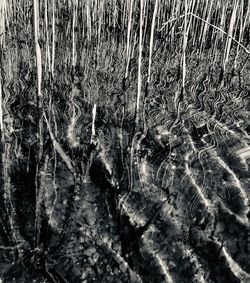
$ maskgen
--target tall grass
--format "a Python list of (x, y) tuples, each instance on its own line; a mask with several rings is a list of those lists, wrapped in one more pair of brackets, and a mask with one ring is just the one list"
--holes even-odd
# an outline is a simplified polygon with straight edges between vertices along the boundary
[[(39, 8), (35, 10), (43, 16), (39, 18), (39, 25), (34, 23), (34, 27), (41, 41), (41, 53), (45, 50), (46, 58), (50, 58), (49, 71), (54, 69), (56, 41), (60, 40), (67, 48), (63, 48), (65, 57), (71, 51), (71, 58), (73, 67), (79, 61), (77, 57), (78, 52), (82, 52), (77, 48), (83, 49), (89, 46), (89, 52), (99, 52), (102, 42), (107, 41), (111, 44), (111, 48), (118, 44), (122, 46), (122, 51), (126, 52), (125, 77), (129, 75), (129, 65), (133, 38), (137, 37), (136, 42), (136, 48), (140, 49), (140, 21), (143, 20), (144, 24), (143, 36), (141, 42), (142, 47), (149, 48), (149, 67), (153, 58), (151, 49), (156, 49), (160, 43), (163, 47), (167, 44), (182, 45), (182, 37), (180, 32), (184, 30), (188, 31), (187, 47), (194, 45), (198, 47), (201, 53), (213, 40), (213, 47), (221, 43), (225, 52), (222, 64), (225, 64), (234, 44), (239, 49), (243, 48), (245, 52), (249, 52), (246, 36), (249, 28), (249, 4), (247, 0), (239, 1), (228, 0), (224, 1), (193, 0), (183, 1), (176, 0), (146, 1), (142, 3), (138, 0), (116, 1), (107, 0), (103, 1), (96, 1), (92, 0), (86, 1), (42, 1), (20, 0), (17, 5), (17, 1), (1, 1), (0, 8), (1, 15), (0, 32), (2, 45), (6, 36), (9, 42), (14, 42), (20, 40), (24, 33), (32, 29), (32, 25), (30, 7), (33, 5)], [(156, 24), (157, 36), (152, 45), (152, 29)], [(140, 5), (143, 5), (143, 18), (141, 20)], [(37, 49), (37, 55), (39, 60), (39, 53)], [(71, 49), (69, 45), (71, 41)]]

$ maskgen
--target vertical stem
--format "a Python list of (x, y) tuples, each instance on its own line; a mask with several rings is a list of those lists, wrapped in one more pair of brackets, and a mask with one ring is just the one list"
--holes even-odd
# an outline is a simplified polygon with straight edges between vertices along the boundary
[(92, 28), (91, 21), (91, 15), (90, 11), (91, 9), (90, 5), (90, 1), (87, 1), (87, 36), (89, 43), (91, 40), (91, 35), (92, 37), (91, 32)]
[(138, 68), (138, 86), (137, 93), (136, 112), (136, 118), (135, 120), (136, 124), (138, 123), (140, 107), (141, 88), (142, 79), (141, 78), (141, 74), (142, 58), (142, 54), (143, 48), (142, 44), (143, 34), (143, 5), (144, 1), (142, 0), (140, 0), (140, 21), (139, 40), (139, 49)]
[(2, 82), (1, 69), (0, 72), (0, 123), (1, 137), (2, 147), (4, 144), (4, 139), (3, 124), (3, 104), (2, 89)]
[(34, 32), (35, 40), (36, 56), (37, 74), (37, 83), (38, 93), (38, 97), (41, 97), (41, 84), (42, 74), (41, 55), (41, 50), (40, 48), (38, 38), (39, 40), (39, 6), (36, 4), (40, 3), (36, 0), (33, 0), (34, 18)]
[(126, 49), (127, 62), (125, 74), (125, 78), (129, 77), (128, 76), (128, 72), (130, 60), (131, 51), (129, 50), (131, 49), (130, 46), (130, 42), (131, 26), (132, 20), (133, 4), (133, 0), (130, 0), (130, 9), (128, 25), (127, 38), (127, 51)]
[(48, 0), (45, 0), (45, 19), (46, 35), (46, 53), (45, 68), (46, 71), (47, 67), (47, 61), (48, 63), (48, 67), (50, 73), (51, 71), (51, 65), (50, 56), (49, 39), (49, 33), (48, 16)]
[(156, 0), (155, 3), (154, 9), (152, 22), (151, 27), (150, 43), (149, 58), (148, 75), (147, 81), (149, 85), (150, 80), (150, 76), (152, 60), (153, 46), (154, 34), (155, 22), (157, 13), (158, 5), (158, 0)]
[(182, 80), (182, 87), (183, 93), (185, 88), (186, 71), (186, 54), (187, 38), (187, 0), (185, 0), (184, 4), (185, 6), (185, 11), (184, 22), (183, 39), (183, 50), (182, 65), (183, 69)]
[(7, 19), (7, 14), (6, 16), (7, 10), (7, 5), (6, 0), (1, 0), (0, 3), (0, 46), (3, 46), (5, 38), (5, 27)]
[(235, 27), (236, 17), (237, 15), (238, 1), (234, 1), (233, 9), (230, 21), (229, 29), (227, 37), (225, 50), (224, 54), (223, 63), (223, 70), (225, 70), (229, 55), (232, 41), (233, 31)]
[(72, 65), (74, 68), (76, 63), (75, 48), (75, 22), (76, 18), (75, 20), (77, 9), (77, 1), (76, 4), (74, 0), (72, 2), (73, 15), (72, 22)]
[(55, 52), (55, 0), (52, 0), (52, 55), (51, 70), (52, 78), (54, 75), (54, 68)]

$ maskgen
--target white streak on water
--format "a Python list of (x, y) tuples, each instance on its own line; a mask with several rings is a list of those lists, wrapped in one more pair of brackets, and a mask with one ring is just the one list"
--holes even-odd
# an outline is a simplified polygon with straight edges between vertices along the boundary
[(194, 178), (193, 177), (191, 170), (189, 168), (188, 164), (185, 164), (185, 169), (186, 173), (189, 177), (192, 185), (194, 186), (197, 191), (198, 194), (203, 202), (207, 208), (211, 208), (212, 205), (211, 204), (209, 201), (204, 195), (201, 188), (200, 187), (196, 182)]
[(96, 107), (97, 109), (96, 103), (95, 103), (92, 110), (92, 129), (91, 142), (93, 142), (93, 140), (96, 135), (95, 126), (96, 112)]
[(215, 157), (221, 166), (226, 170), (227, 170), (228, 174), (229, 172), (231, 176), (232, 176), (234, 181), (236, 185), (239, 189), (242, 196), (245, 201), (245, 205), (247, 205), (247, 203), (246, 202), (248, 198), (247, 197), (246, 193), (241, 184), (240, 180), (238, 178), (229, 166), (217, 155), (216, 157)]
[(247, 282), (244, 280), (248, 279), (248, 280), (250, 279), (250, 275), (246, 272), (237, 264), (226, 250), (224, 246), (222, 249), (222, 253), (225, 258), (226, 259), (229, 266), (229, 267), (235, 275), (236, 276), (240, 279), (240, 282)]

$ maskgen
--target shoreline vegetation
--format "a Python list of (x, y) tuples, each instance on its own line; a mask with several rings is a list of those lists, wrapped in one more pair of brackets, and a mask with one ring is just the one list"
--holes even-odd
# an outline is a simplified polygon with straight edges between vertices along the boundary
[(250, 147), (249, 98), (250, 6), (248, 0), (183, 0), (83, 0), (0, 0), (0, 173), (0, 277), (3, 282), (158, 282), (212, 282), (248, 282), (250, 273), (249, 250), (249, 165)]

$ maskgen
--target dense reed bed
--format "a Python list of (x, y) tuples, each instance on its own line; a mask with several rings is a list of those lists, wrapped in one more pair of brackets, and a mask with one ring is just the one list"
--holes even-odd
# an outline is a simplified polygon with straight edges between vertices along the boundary
[(0, 274), (2, 282), (234, 282), (248, 282), (250, 273), (249, 258), (249, 159), (250, 153), (249, 142), (249, 36), (250, 6), (248, 0), (172, 0), (94, 0), (32, 0), (0, 0), (0, 112), (1, 148), (0, 237)]

